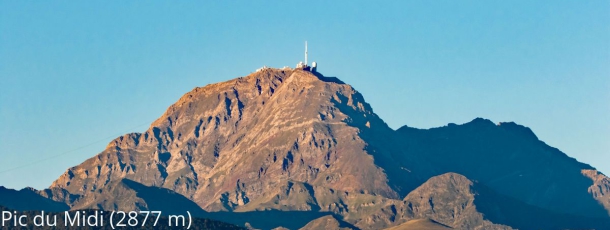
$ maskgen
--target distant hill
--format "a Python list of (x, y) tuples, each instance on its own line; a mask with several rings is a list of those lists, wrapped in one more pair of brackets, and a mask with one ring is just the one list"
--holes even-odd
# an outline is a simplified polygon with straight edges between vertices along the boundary
[(11, 209), (24, 211), (39, 210), (55, 211), (56, 212), (69, 210), (69, 206), (65, 203), (60, 202), (49, 199), (38, 194), (38, 191), (32, 188), (26, 188), (19, 190), (10, 189), (0, 186), (0, 205)]
[[(529, 128), (510, 122), (504, 122), (496, 124), (486, 119), (478, 118), (470, 122), (462, 125), (451, 124), (447, 126), (425, 130), (403, 127), (396, 131), (406, 143), (405, 147), (410, 153), (421, 157), (435, 165), (436, 169), (442, 172), (455, 172), (482, 183), (498, 192), (536, 206), (556, 212), (593, 217), (608, 217), (610, 208), (609, 201), (610, 184), (606, 176), (598, 172), (592, 167), (578, 161), (555, 148), (551, 147), (540, 141)], [(594, 193), (589, 190), (599, 188), (598, 193)]]

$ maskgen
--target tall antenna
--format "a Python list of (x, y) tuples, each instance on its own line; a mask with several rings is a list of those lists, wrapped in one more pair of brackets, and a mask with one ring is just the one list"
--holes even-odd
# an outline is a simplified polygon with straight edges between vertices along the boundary
[(306, 66), (308, 62), (308, 58), (307, 45), (307, 41), (305, 41), (305, 64)]

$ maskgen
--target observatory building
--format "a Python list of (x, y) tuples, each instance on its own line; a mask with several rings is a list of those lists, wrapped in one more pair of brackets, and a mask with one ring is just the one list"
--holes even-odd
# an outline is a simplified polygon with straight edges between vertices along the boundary
[(297, 69), (301, 69), (312, 72), (315, 72), (317, 67), (317, 63), (313, 61), (311, 66), (308, 66), (308, 54), (307, 41), (305, 41), (305, 62), (302, 61), (298, 63), (296, 67)]

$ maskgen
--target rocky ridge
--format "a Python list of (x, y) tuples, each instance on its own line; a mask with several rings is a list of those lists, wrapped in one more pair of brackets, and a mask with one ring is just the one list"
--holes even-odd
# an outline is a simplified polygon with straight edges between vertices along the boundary
[[(337, 79), (297, 69), (265, 69), (243, 77), (195, 89), (183, 96), (144, 132), (127, 134), (112, 141), (101, 153), (68, 170), (47, 189), (37, 192), (42, 196), (66, 204), (72, 209), (94, 208), (136, 210), (166, 207), (154, 199), (176, 199), (208, 216), (210, 212), (226, 211), (246, 214), (277, 211), (326, 214), (333, 217), (314, 221), (310, 226), (317, 226), (324, 222), (335, 227), (335, 221), (346, 222), (350, 228), (377, 229), (395, 226), (416, 219), (428, 219), (452, 228), (489, 229), (531, 228), (519, 213), (525, 210), (533, 210), (546, 218), (580, 219), (589, 221), (575, 227), (602, 226), (608, 218), (608, 178), (587, 165), (579, 162), (540, 141), (528, 128), (512, 123), (494, 124), (484, 119), (476, 119), (469, 123), (424, 130), (405, 127), (395, 131), (388, 127), (373, 111), (371, 107), (355, 89)], [(311, 220), (319, 218), (318, 214), (310, 215)]]

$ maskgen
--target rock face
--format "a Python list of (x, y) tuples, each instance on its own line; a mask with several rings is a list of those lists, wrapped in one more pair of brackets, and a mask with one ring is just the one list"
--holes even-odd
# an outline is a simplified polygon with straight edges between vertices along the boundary
[(589, 178), (593, 181), (593, 184), (588, 188), (588, 192), (607, 210), (610, 216), (610, 178), (602, 174), (596, 170), (587, 169), (583, 169), (582, 172), (583, 175)]
[(335, 230), (349, 230), (353, 228), (346, 227), (342, 227), (340, 221), (335, 218), (331, 215), (326, 215), (328, 216), (321, 217), (312, 221), (302, 228), (299, 229), (302, 230), (314, 230), (318, 229)]
[[(147, 185), (168, 188), (190, 198), (206, 209), (211, 211), (233, 210), (261, 197), (263, 192), (292, 180), (339, 190), (398, 198), (398, 192), (393, 189), (384, 170), (375, 164), (375, 154), (359, 134), (366, 123), (392, 131), (372, 111), (359, 94), (348, 85), (334, 82), (326, 82), (306, 71), (287, 71), (268, 69), (246, 77), (195, 89), (184, 96), (175, 104), (143, 134), (129, 134), (116, 139), (101, 153), (78, 166), (71, 168), (50, 187), (64, 189), (73, 194), (85, 195), (96, 192), (115, 181), (125, 178)], [(85, 207), (96, 204), (84, 204), (78, 202), (74, 205)]]
[[(273, 228), (272, 224), (257, 217), (280, 212), (295, 218), (290, 229), (302, 227), (311, 220), (318, 219), (308, 225), (334, 227), (336, 220), (341, 228), (382, 229), (417, 219), (427, 219), (451, 228), (508, 229), (512, 226), (525, 229), (537, 226), (524, 224), (522, 210), (532, 210), (546, 217), (580, 217), (602, 224), (609, 217), (608, 178), (538, 140), (531, 130), (513, 123), (494, 124), (487, 120), (477, 119), (469, 123), (425, 130), (404, 127), (396, 131), (391, 129), (376, 115), (360, 93), (340, 80), (297, 69), (263, 69), (247, 76), (195, 89), (183, 96), (143, 133), (130, 133), (115, 139), (100, 153), (77, 166), (70, 168), (47, 189), (37, 193), (42, 196), (68, 205), (73, 209), (95, 208), (132, 210), (157, 208), (166, 209), (162, 201), (173, 200), (204, 215), (219, 211), (227, 211), (244, 216), (255, 217), (249, 224)], [(601, 226), (583, 224), (575, 227)]]
[(461, 175), (453, 173), (449, 173), (433, 177), (404, 198), (405, 204), (403, 207), (405, 210), (403, 215), (410, 217), (406, 219), (421, 219), (430, 218), (441, 224), (458, 229), (511, 229), (510, 227), (493, 224), (489, 221), (485, 220), (475, 204), (476, 191), (473, 187), (473, 182)]

